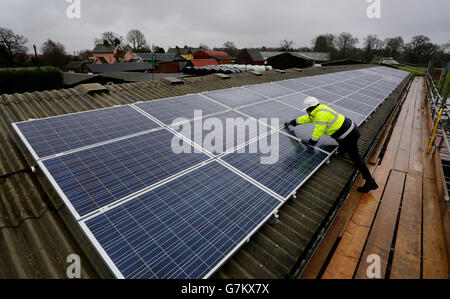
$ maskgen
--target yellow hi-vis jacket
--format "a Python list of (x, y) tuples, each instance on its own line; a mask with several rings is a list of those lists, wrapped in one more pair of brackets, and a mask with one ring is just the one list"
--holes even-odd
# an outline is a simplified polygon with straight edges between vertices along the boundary
[(315, 129), (311, 139), (314, 141), (319, 141), (323, 134), (331, 136), (339, 130), (342, 126), (346, 118), (343, 115), (336, 112), (327, 106), (321, 104), (315, 109), (313, 111), (310, 115), (306, 115), (297, 119), (297, 123), (300, 125), (311, 123), (315, 123)]

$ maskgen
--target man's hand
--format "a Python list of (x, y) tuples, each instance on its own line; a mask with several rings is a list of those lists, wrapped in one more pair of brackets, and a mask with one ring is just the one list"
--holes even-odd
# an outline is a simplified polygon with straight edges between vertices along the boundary
[(316, 141), (311, 140), (313, 139), (307, 140), (303, 139), (302, 138), (301, 143), (305, 145), (314, 147), (316, 146), (318, 142)]
[(296, 127), (298, 124), (297, 125), (297, 120), (293, 120), (289, 123), (285, 123), (285, 126), (286, 128), (290, 126)]

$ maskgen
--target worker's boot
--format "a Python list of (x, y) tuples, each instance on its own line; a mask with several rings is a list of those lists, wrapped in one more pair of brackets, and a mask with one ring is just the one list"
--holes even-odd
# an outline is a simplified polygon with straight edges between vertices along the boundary
[(358, 188), (358, 191), (362, 193), (369, 193), (370, 191), (377, 190), (379, 186), (376, 183), (374, 179), (369, 179), (371, 180), (366, 180), (366, 182), (364, 186)]

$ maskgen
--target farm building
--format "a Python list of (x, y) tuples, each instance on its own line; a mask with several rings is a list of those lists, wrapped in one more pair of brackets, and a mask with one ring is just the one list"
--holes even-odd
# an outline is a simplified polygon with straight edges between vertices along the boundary
[(265, 61), (263, 57), (259, 51), (255, 49), (243, 49), (236, 58), (235, 61), (236, 64), (241, 64), (260, 65), (264, 65)]

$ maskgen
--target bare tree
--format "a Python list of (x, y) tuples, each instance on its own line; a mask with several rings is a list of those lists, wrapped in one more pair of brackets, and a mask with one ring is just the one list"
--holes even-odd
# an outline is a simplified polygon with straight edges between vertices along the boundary
[(411, 42), (405, 45), (404, 55), (407, 60), (412, 63), (417, 63), (426, 64), (439, 50), (439, 46), (430, 42), (430, 40), (427, 36), (419, 35), (413, 37)]
[(211, 49), (209, 46), (203, 43), (202, 42), (199, 46), (199, 48), (203, 50), (204, 51), (210, 51)]
[(109, 31), (102, 33), (101, 37), (99, 38), (94, 39), (94, 45), (103, 44), (105, 40), (106, 41), (110, 44), (116, 44), (118, 40), (120, 44), (123, 44), (123, 37), (116, 33)]
[(285, 39), (281, 41), (280, 46), (280, 50), (284, 52), (290, 52), (294, 50), (294, 45), (295, 45), (294, 41)]
[(350, 54), (351, 50), (355, 48), (359, 41), (359, 39), (355, 37), (352, 36), (352, 34), (343, 32), (336, 38), (336, 42), (335, 43), (341, 57), (342, 58), (348, 58), (349, 53)]
[(28, 50), (25, 46), (28, 40), (23, 36), (18, 34), (16, 34), (11, 30), (6, 28), (0, 27), (0, 45), (2, 45), (9, 53), (11, 55), (18, 53), (24, 53)]
[(144, 50), (142, 49), (146, 49), (150, 48), (148, 47), (146, 39), (144, 35), (141, 31), (134, 29), (129, 31), (127, 35), (127, 39), (130, 44), (130, 45), (133, 50), (138, 52)]

